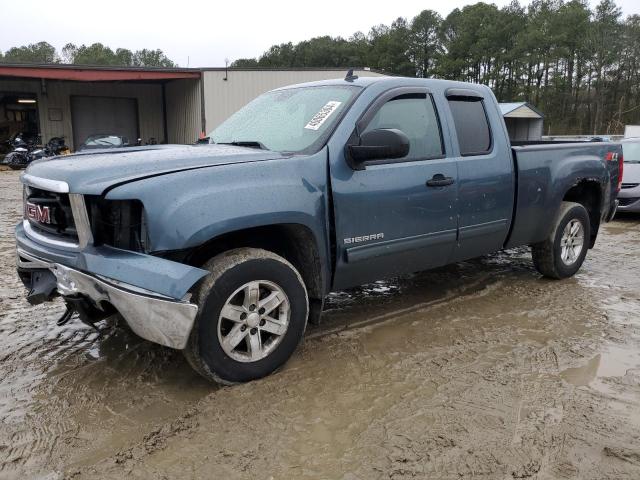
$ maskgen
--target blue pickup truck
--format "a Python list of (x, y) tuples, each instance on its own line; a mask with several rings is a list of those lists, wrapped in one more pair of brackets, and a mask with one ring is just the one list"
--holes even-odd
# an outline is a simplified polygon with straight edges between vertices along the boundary
[(268, 92), (255, 99), (210, 133), (208, 144), (133, 147), (104, 152), (73, 155), (32, 164), (21, 178), (24, 188), (24, 220), (15, 227), (19, 274), (29, 290), (27, 300), (37, 304), (61, 295), (68, 309), (58, 323), (65, 323), (75, 313), (89, 325), (109, 315), (120, 314), (135, 333), (148, 340), (183, 351), (192, 366), (206, 378), (223, 383), (245, 382), (271, 373), (287, 361), (303, 337), (307, 321), (318, 321), (328, 292), (399, 274), (424, 270), (521, 245), (531, 245), (534, 266), (545, 277), (560, 279), (575, 275), (596, 239), (601, 223), (612, 219), (622, 179), (621, 146), (608, 143), (583, 143), (511, 145), (495, 96), (484, 86), (449, 81), (391, 77), (347, 78), (296, 85)]

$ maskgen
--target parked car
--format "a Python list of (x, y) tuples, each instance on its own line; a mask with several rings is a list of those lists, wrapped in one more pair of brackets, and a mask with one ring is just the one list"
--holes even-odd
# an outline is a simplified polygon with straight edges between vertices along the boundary
[(631, 212), (640, 213), (640, 138), (630, 138), (621, 141), (623, 150), (624, 164), (624, 180), (621, 186), (621, 190), (618, 196), (619, 202), (619, 210), (623, 212)]
[(94, 135), (90, 135), (76, 150), (80, 152), (83, 151), (99, 149), (122, 148), (130, 146), (128, 138), (124, 136), (111, 134), (96, 134)]
[(486, 86), (439, 80), (392, 77), (358, 78), (350, 75), (346, 78), (285, 87), (259, 96), (210, 133), (211, 145), (160, 145), (120, 152), (78, 155), (32, 164), (23, 176), (26, 219), (15, 227), (19, 273), (29, 290), (28, 301), (38, 304), (60, 294), (69, 308), (60, 323), (66, 322), (74, 311), (88, 324), (118, 311), (135, 332), (146, 339), (183, 351), (193, 368), (208, 379), (224, 383), (242, 382), (266, 376), (287, 362), (301, 340), (308, 320), (318, 322), (327, 293), (391, 276), (433, 268), (520, 245), (532, 245), (533, 266), (544, 276), (560, 280), (575, 275), (594, 244), (601, 224), (613, 218), (622, 178), (621, 145), (595, 142), (512, 146), (494, 94)]

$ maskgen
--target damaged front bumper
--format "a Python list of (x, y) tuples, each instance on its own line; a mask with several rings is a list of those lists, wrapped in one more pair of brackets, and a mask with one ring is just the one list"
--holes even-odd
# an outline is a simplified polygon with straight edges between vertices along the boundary
[(107, 279), (95, 277), (57, 263), (51, 263), (33, 256), (18, 248), (17, 255), (17, 265), (21, 273), (48, 270), (54, 275), (57, 293), (64, 297), (81, 297), (90, 300), (95, 307), (103, 310), (105, 302), (117, 310), (136, 334), (145, 339), (176, 349), (181, 349), (185, 347), (198, 310), (197, 306), (186, 301), (174, 301), (168, 298), (161, 298), (134, 286), (121, 283), (113, 283)]
[(60, 250), (45, 246), (26, 235), (21, 224), (16, 227), (17, 259), (18, 271), (25, 284), (39, 272), (49, 284), (40, 294), (39, 302), (49, 299), (51, 291), (69, 299), (85, 299), (100, 311), (117, 310), (135, 333), (150, 341), (176, 349), (185, 349), (198, 310), (197, 306), (188, 301), (188, 290), (208, 272), (201, 269), (151, 256), (104, 247), (90, 247), (81, 251)]

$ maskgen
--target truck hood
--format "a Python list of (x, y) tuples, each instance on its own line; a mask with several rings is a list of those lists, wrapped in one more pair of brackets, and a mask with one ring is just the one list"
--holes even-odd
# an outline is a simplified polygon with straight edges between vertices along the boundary
[(105, 150), (98, 152), (87, 152), (41, 160), (32, 163), (25, 173), (36, 177), (67, 182), (69, 191), (73, 193), (100, 195), (110, 187), (149, 177), (187, 170), (239, 163), (254, 162), (282, 158), (284, 154), (252, 148), (213, 144), (215, 145), (162, 145)]

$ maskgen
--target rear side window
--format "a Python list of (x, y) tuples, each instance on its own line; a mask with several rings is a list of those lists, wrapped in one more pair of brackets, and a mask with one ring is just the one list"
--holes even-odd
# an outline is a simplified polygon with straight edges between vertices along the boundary
[(407, 135), (410, 141), (409, 155), (401, 160), (417, 160), (441, 157), (444, 153), (438, 117), (430, 95), (422, 94), (405, 94), (393, 98), (380, 107), (366, 127), (364, 132), (376, 129), (398, 129)]
[(491, 133), (483, 101), (479, 99), (473, 98), (468, 99), (449, 99), (449, 104), (453, 117), (461, 154), (463, 156), (469, 156), (486, 154), (490, 152), (492, 148), (492, 140)]

